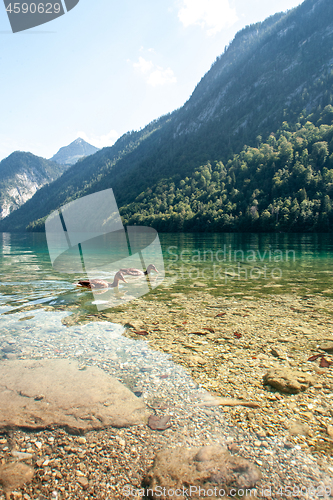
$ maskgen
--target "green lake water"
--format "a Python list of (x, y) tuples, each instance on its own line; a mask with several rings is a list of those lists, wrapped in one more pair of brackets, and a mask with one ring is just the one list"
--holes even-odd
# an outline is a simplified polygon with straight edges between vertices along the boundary
[[(168, 300), (169, 290), (186, 293), (187, 289), (198, 283), (209, 289), (211, 294), (230, 295), (264, 296), (275, 293), (312, 294), (328, 297), (333, 296), (333, 235), (327, 234), (201, 234), (161, 234), (160, 239), (164, 257), (165, 279), (163, 284), (149, 294), (158, 295), (160, 300)], [(52, 268), (44, 234), (38, 233), (15, 234), (4, 233), (0, 235), (0, 309), (7, 314), (0, 319), (3, 325), (8, 313), (16, 314), (23, 306), (52, 306), (55, 310), (70, 311), (71, 307), (78, 306), (90, 314), (96, 311), (91, 292), (87, 290), (79, 290), (74, 283), (85, 276), (57, 272)], [(126, 285), (121, 283), (120, 292), (126, 290)]]
[[(267, 297), (277, 294), (312, 295), (312, 301), (321, 298), (330, 299), (333, 295), (333, 235), (318, 234), (161, 234), (160, 238), (164, 259), (165, 278), (159, 286), (145, 295), (146, 300), (169, 302), (170, 298), (174, 300), (174, 293), (193, 293), (193, 286), (198, 285), (213, 295), (238, 298)], [(8, 344), (8, 337), (18, 341), (17, 357), (38, 355), (36, 344), (40, 345), (40, 356), (59, 355), (81, 358), (76, 353), (82, 351), (74, 346), (79, 343), (75, 336), (80, 325), (69, 328), (63, 324), (63, 318), (74, 312), (87, 319), (96, 320), (97, 304), (105, 298), (102, 294), (94, 297), (90, 290), (78, 288), (75, 283), (86, 276), (58, 272), (53, 269), (49, 257), (45, 234), (39, 233), (13, 234), (1, 233), (0, 241), (0, 356), (12, 348)], [(117, 341), (113, 340), (112, 349), (117, 348), (123, 327), (108, 322), (90, 321), (89, 331), (91, 335), (102, 335), (104, 339), (110, 337), (110, 332), (117, 332)], [(118, 297), (128, 299), (129, 284), (121, 283), (119, 289), (112, 290)], [(105, 342), (97, 347), (100, 360), (109, 354)], [(24, 350), (22, 346), (24, 342), (29, 345), (35, 343), (35, 348)], [(136, 342), (137, 347), (147, 345), (143, 339)], [(102, 277), (112, 280), (112, 275), (102, 272)], [(81, 363), (89, 361), (87, 356), (82, 356)], [(52, 337), (52, 350), (46, 346)], [(122, 359), (126, 359), (126, 352), (120, 352)], [(62, 347), (66, 342), (72, 346), (67, 348)], [(84, 337), (86, 329), (79, 334)], [(122, 307), (126, 312), (126, 301)]]
[[(153, 350), (144, 336), (135, 340), (125, 337), (123, 327), (109, 322), (96, 320), (96, 299), (90, 290), (78, 288), (74, 282), (86, 276), (56, 272), (51, 266), (45, 235), (40, 233), (13, 234), (1, 233), (0, 241), (0, 358), (11, 359), (19, 358), (28, 359), (65, 358), (76, 359), (81, 370), (93, 363), (121, 381), (137, 395), (149, 403), (156, 397), (163, 401), (171, 400), (178, 408), (182, 408), (184, 422), (193, 408), (193, 393), (204, 392), (181, 366), (173, 363), (171, 354)], [(157, 300), (175, 303), (175, 293), (192, 294), (195, 284), (202, 287), (213, 295), (239, 298), (268, 297), (276, 294), (311, 295), (313, 303), (318, 298), (329, 298), (333, 296), (333, 235), (294, 234), (159, 234), (163, 252), (165, 276), (163, 282), (145, 296), (146, 300)], [(280, 442), (273, 439), (269, 442), (272, 448), (270, 461), (286, 460), (291, 469), (301, 463), (298, 455), (300, 447), (284, 453), (279, 459)], [(205, 441), (218, 420), (220, 433), (223, 425), (223, 413), (216, 409), (216, 421), (212, 412), (203, 419), (198, 431), (200, 439)], [(74, 312), (88, 320), (81, 324), (64, 325), (63, 320)], [(126, 297), (128, 284), (121, 283), (119, 290), (114, 289), (115, 294)], [(305, 457), (302, 463), (306, 470), (313, 467), (311, 460)], [(103, 277), (111, 281), (113, 276), (101, 271)], [(229, 437), (233, 430), (229, 428), (223, 433)], [(112, 274), (118, 270), (116, 263)]]
[(176, 287), (185, 289), (190, 283), (197, 281), (205, 283), (211, 288), (210, 293), (232, 295), (236, 293), (256, 296), (267, 295), (273, 293), (322, 294), (326, 296), (333, 296), (333, 235), (323, 234), (204, 234), (162, 235), (167, 275), (178, 277)]

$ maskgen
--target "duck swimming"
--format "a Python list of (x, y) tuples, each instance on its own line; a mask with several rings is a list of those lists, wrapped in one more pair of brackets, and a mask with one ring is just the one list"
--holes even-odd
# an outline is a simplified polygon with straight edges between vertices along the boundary
[(134, 268), (126, 268), (120, 269), (120, 273), (127, 275), (134, 276), (141, 276), (148, 275), (151, 271), (155, 271), (157, 273), (159, 272), (153, 264), (149, 264), (146, 271), (144, 271)]
[(84, 280), (80, 280), (77, 284), (79, 286), (88, 288), (93, 290), (98, 289), (102, 289), (118, 287), (119, 283), (119, 281), (122, 281), (126, 283), (126, 281), (123, 276), (123, 274), (119, 271), (115, 274), (114, 279), (115, 280), (111, 283), (101, 279)]

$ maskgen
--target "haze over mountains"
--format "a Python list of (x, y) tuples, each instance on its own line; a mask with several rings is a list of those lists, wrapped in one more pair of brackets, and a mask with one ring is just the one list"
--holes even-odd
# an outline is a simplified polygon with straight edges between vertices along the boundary
[(42, 230), (45, 218), (51, 211), (78, 197), (112, 187), (125, 224), (148, 224), (160, 230), (203, 230), (331, 230), (333, 222), (331, 197), (333, 185), (333, 91), (333, 0), (305, 0), (302, 5), (286, 13), (279, 13), (263, 22), (246, 27), (236, 35), (233, 41), (199, 83), (183, 107), (150, 123), (142, 131), (125, 134), (112, 147), (103, 149), (67, 169), (61, 177), (41, 189), (21, 208), (0, 222), (0, 230)]

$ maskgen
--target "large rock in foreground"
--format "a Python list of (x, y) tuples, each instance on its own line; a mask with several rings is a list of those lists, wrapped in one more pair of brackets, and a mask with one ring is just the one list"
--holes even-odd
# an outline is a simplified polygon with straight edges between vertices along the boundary
[(6, 500), (10, 498), (10, 493), (15, 489), (21, 487), (25, 484), (31, 481), (34, 475), (34, 469), (27, 465), (19, 462), (17, 463), (12, 463), (5, 465), (0, 465), (0, 483), (4, 491), (6, 496)]
[(315, 378), (310, 375), (306, 373), (283, 368), (284, 369), (273, 369), (268, 372), (264, 377), (264, 384), (268, 384), (283, 393), (295, 394), (305, 390), (315, 383)]
[(170, 500), (174, 498), (173, 494), (177, 490), (177, 499), (191, 498), (196, 499), (208, 498), (212, 499), (221, 498), (233, 498), (235, 492), (246, 489), (251, 489), (261, 477), (260, 471), (250, 462), (240, 457), (232, 456), (226, 449), (219, 445), (196, 448), (185, 448), (167, 449), (157, 454), (152, 468), (145, 477), (143, 481), (143, 486), (150, 490), (150, 498), (165, 500)]
[(0, 429), (26, 428), (31, 429), (39, 429), (51, 427), (62, 427), (72, 433), (82, 433), (89, 430), (103, 428), (108, 426), (121, 427), (147, 423), (148, 415), (144, 403), (122, 384), (99, 368), (92, 366), (82, 371), (78, 370), (78, 365), (76, 361), (64, 359), (50, 359), (46, 360), (32, 360), (0, 361)]

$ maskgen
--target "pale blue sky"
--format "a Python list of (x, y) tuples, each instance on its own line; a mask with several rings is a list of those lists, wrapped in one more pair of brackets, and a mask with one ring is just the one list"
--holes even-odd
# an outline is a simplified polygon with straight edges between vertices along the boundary
[(196, 85), (238, 31), (246, 25), (263, 20), (270, 15), (300, 5), (300, 0), (126, 0), (120, 2), (106, 0), (80, 0), (79, 4), (64, 16), (34, 29), (12, 35), (3, 2), (0, 0), (0, 160), (16, 150), (27, 151), (48, 158), (79, 136), (98, 147), (109, 146), (123, 133), (143, 127), (152, 120), (181, 106), (190, 96)]

